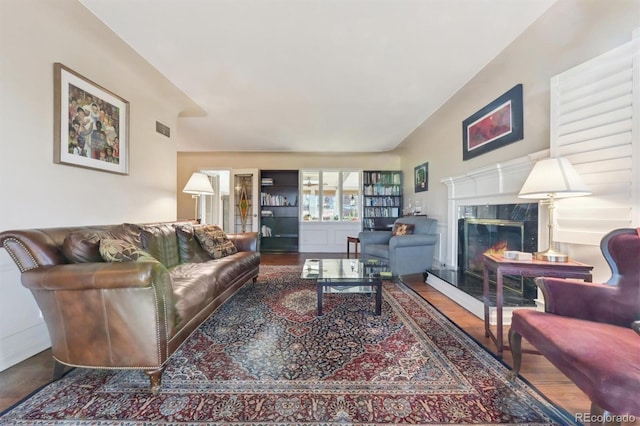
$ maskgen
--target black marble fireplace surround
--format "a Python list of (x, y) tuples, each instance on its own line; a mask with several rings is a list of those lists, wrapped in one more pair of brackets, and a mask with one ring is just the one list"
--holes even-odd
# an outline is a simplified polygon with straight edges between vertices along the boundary
[[(444, 269), (433, 269), (429, 272), (477, 299), (483, 300), (482, 288), (483, 272), (482, 260), (484, 252), (491, 251), (498, 253), (507, 250), (523, 251), (531, 253), (537, 251), (538, 241), (538, 203), (526, 203), (524, 204), (513, 204), (470, 206), (459, 207), (458, 216), (458, 239), (457, 244), (458, 270)], [(534, 306), (537, 295), (537, 289), (532, 279), (513, 276), (504, 276), (504, 306)], [(490, 304), (495, 304), (495, 291), (491, 291)], [(495, 273), (490, 278), (492, 286), (495, 286)]]

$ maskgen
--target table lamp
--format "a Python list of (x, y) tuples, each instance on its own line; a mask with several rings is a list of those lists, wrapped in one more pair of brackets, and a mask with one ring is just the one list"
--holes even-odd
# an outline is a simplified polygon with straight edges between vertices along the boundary
[(183, 193), (192, 194), (192, 196), (195, 200), (195, 214), (194, 218), (198, 221), (198, 200), (201, 195), (213, 195), (214, 191), (210, 181), (207, 175), (203, 173), (199, 172), (194, 172), (183, 189)]
[[(532, 169), (517, 197), (524, 198), (546, 200), (549, 212), (548, 220), (549, 240), (549, 247), (546, 251), (534, 253), (535, 259), (553, 262), (568, 262), (568, 255), (553, 250), (554, 240), (553, 236), (554, 218), (554, 199), (559, 198), (564, 198), (588, 195), (592, 193), (568, 160), (562, 157), (555, 157), (537, 162)], [(542, 200), (541, 204), (546, 203)]]

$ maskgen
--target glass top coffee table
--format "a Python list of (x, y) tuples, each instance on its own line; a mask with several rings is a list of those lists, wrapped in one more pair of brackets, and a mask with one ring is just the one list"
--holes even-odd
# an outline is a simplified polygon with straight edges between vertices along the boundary
[(375, 305), (376, 315), (381, 315), (382, 295), (382, 279), (392, 277), (385, 263), (374, 261), (367, 261), (356, 259), (306, 259), (301, 276), (302, 279), (316, 279), (318, 300), (317, 305), (317, 315), (322, 317), (322, 298), (324, 293), (376, 293)]

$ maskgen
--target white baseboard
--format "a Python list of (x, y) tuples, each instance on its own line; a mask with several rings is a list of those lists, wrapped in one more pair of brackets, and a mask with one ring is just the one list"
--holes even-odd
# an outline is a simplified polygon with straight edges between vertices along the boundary
[(46, 325), (43, 322), (28, 328), (9, 336), (5, 337), (0, 340), (0, 371), (3, 371), (12, 366), (50, 347), (51, 343)]

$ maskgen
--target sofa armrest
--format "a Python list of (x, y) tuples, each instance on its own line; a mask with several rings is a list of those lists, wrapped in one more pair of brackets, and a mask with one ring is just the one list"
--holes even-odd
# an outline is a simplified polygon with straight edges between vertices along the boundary
[(125, 262), (121, 263), (93, 263), (57, 265), (40, 267), (21, 273), (22, 284), (30, 289), (41, 311), (50, 335), (53, 355), (59, 361), (66, 364), (96, 367), (114, 367), (156, 369), (166, 361), (170, 352), (168, 343), (175, 333), (177, 321), (175, 306), (176, 302), (169, 273), (165, 267), (157, 262)]
[(244, 233), (227, 234), (228, 238), (234, 243), (238, 251), (254, 251), (252, 252), (258, 251), (258, 247), (259, 235), (257, 232), (246, 232)]
[[(121, 263), (93, 263), (69, 264), (39, 267), (25, 272), (21, 275), (21, 280), (24, 286), (31, 290), (47, 290), (51, 291), (72, 290), (84, 290), (150, 287), (155, 282), (163, 282), (169, 278), (165, 267), (156, 262), (123, 262)], [(166, 285), (170, 286), (170, 281), (166, 281)]]
[(19, 268), (20, 272), (36, 268), (42, 265), (46, 265), (61, 264), (67, 262), (63, 255), (49, 235), (41, 230), (34, 229), (32, 230), (23, 230), (7, 231), (0, 233), (0, 243), (6, 250)]
[(404, 235), (391, 237), (389, 241), (389, 249), (392, 250), (396, 248), (403, 247), (409, 247), (422, 246), (435, 245), (437, 242), (437, 235), (419, 234), (411, 234), (409, 235)]
[(575, 281), (559, 278), (540, 277), (535, 279), (536, 284), (541, 290), (544, 296), (546, 312), (569, 317), (607, 323), (617, 323), (615, 309), (618, 304), (615, 301), (618, 292), (616, 287), (610, 286), (604, 284)]
[(358, 236), (361, 245), (374, 244), (388, 244), (391, 237), (391, 231), (368, 231), (364, 232), (359, 232)]

